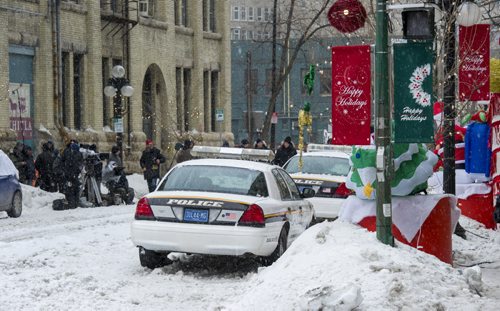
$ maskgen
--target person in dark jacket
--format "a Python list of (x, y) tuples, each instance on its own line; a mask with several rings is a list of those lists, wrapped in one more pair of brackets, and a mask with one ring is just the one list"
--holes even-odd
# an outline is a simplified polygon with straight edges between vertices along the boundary
[(29, 146), (25, 146), (22, 153), (23, 153), (23, 157), (26, 164), (24, 174), (25, 179), (23, 183), (27, 185), (34, 186), (34, 182), (36, 178), (35, 166), (32, 148)]
[(262, 149), (267, 150), (268, 148), (266, 144), (262, 139), (258, 138), (255, 143), (254, 148), (255, 149)]
[(60, 165), (63, 171), (64, 175), (64, 184), (65, 184), (63, 193), (64, 193), (68, 202), (68, 208), (75, 208), (78, 206), (80, 193), (80, 185), (79, 176), (83, 166), (83, 157), (80, 151), (80, 147), (77, 141), (72, 140), (63, 153), (61, 157)]
[(19, 180), (21, 183), (25, 183), (26, 179), (26, 166), (27, 164), (23, 154), (24, 144), (20, 142), (17, 142), (15, 146), (9, 155), (9, 157), (15, 166), (19, 173)]
[(146, 142), (146, 149), (144, 150), (140, 159), (140, 165), (144, 173), (144, 179), (147, 180), (148, 188), (150, 192), (154, 191), (157, 185), (158, 180), (160, 176), (160, 164), (165, 162), (166, 159), (164, 155), (161, 154), (160, 150), (154, 147), (152, 140), (148, 139)]
[(179, 151), (176, 157), (176, 162), (179, 163), (190, 160), (194, 157), (191, 155), (191, 151), (194, 146), (194, 142), (190, 140), (185, 140), (182, 150)]
[(52, 192), (56, 192), (57, 190), (56, 182), (54, 178), (53, 171), (53, 167), (55, 156), (51, 149), (51, 145), (47, 142), (42, 145), (42, 153), (37, 156), (35, 163), (35, 167), (38, 171), (40, 175), (40, 188), (45, 191)]
[(277, 165), (282, 166), (292, 157), (297, 154), (297, 152), (292, 142), (291, 141), (291, 137), (289, 136), (285, 138), (285, 139), (277, 151), (273, 163)]

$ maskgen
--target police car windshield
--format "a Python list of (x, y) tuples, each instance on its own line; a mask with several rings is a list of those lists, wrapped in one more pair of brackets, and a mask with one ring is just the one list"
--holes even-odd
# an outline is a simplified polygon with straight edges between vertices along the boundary
[(299, 157), (295, 156), (289, 161), (284, 168), (290, 174), (301, 172), (303, 173), (316, 174), (325, 174), (339, 176), (347, 176), (350, 169), (349, 160), (344, 158), (321, 156), (306, 156), (302, 157), (303, 163), (302, 171), (299, 168)]
[(217, 166), (194, 165), (192, 166), (183, 166), (175, 168), (163, 182), (159, 189), (165, 191), (196, 191), (213, 192), (268, 197), (268, 192), (265, 177), (262, 172), (254, 170), (242, 168)]

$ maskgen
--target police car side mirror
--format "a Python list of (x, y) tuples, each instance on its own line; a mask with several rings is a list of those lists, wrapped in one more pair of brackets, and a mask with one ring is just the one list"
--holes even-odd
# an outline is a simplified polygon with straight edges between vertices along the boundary
[(310, 188), (304, 188), (302, 191), (302, 197), (305, 198), (310, 198), (315, 196), (315, 190), (314, 190)]

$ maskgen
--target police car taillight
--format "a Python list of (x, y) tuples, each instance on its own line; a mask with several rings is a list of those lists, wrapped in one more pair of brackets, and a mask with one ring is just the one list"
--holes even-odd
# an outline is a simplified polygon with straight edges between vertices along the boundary
[(255, 204), (251, 204), (243, 214), (240, 219), (238, 223), (240, 225), (251, 226), (260, 227), (264, 227), (265, 223), (265, 221), (264, 214), (262, 209), (259, 205)]
[(135, 219), (138, 220), (154, 220), (155, 218), (152, 210), (148, 200), (147, 198), (143, 197), (138, 201), (135, 214)]

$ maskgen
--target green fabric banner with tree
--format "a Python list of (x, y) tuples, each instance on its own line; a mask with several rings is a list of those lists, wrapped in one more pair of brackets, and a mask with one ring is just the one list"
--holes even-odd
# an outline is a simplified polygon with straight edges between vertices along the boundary
[(433, 117), (433, 106), (432, 83), (434, 56), (433, 45), (432, 41), (421, 41), (419, 42), (395, 43), (394, 48), (394, 139), (395, 143), (430, 143), (434, 141)]

